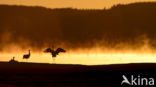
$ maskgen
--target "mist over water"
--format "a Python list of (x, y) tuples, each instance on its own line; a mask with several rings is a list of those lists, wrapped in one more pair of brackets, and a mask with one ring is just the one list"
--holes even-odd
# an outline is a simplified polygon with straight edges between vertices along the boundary
[[(138, 3), (134, 4), (124, 5), (119, 5), (115, 6), (110, 9), (106, 10), (105, 9), (101, 10), (81, 10), (68, 8), (56, 9), (49, 9), (41, 7), (36, 7), (14, 6), (0, 5), (0, 10), (2, 14), (0, 14), (0, 49), (2, 61), (8, 61), (11, 57), (15, 55), (19, 61), (26, 61), (22, 59), (22, 55), (27, 53), (28, 49), (31, 49), (31, 52), (35, 55), (32, 60), (29, 60), (29, 62), (48, 62), (52, 60), (50, 54), (43, 53), (43, 49), (54, 46), (56, 50), (56, 48), (60, 47), (66, 49), (67, 53), (59, 55), (58, 61), (59, 63), (94, 64), (108, 64), (117, 63), (140, 62), (145, 62), (149, 61), (145, 58), (152, 58), (150, 62), (155, 61), (156, 36), (155, 32), (156, 32), (155, 20), (156, 20), (155, 16), (156, 12), (156, 3)], [(47, 58), (49, 59), (43, 59), (43, 57)], [(116, 57), (120, 54), (119, 58)], [(130, 53), (131, 56), (127, 57)]]

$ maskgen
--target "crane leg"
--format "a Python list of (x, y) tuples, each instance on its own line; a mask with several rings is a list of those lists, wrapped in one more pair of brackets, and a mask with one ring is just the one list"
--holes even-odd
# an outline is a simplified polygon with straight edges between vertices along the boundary
[(53, 62), (55, 65), (56, 61), (55, 63), (55, 58), (53, 58)]

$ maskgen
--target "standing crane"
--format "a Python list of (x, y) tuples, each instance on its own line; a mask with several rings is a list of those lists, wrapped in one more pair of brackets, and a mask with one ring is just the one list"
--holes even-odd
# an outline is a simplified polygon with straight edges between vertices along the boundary
[(23, 59), (29, 59), (31, 54), (30, 54), (30, 50), (28, 50), (29, 52), (28, 54), (24, 54), (23, 57)]

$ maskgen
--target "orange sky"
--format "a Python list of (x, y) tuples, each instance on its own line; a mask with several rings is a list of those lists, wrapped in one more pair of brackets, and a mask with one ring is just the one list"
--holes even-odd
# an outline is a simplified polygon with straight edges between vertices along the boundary
[(103, 9), (104, 7), (108, 8), (112, 6), (113, 5), (121, 3), (124, 4), (138, 2), (145, 2), (156, 1), (156, 0), (0, 0), (0, 4), (18, 5), (22, 5), (35, 6), (42, 6), (50, 8), (59, 8), (66, 7), (81, 8), (90, 8)]

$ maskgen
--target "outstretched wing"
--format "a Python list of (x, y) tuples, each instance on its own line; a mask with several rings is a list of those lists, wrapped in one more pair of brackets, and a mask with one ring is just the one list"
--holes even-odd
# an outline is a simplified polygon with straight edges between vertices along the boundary
[(61, 48), (59, 48), (56, 50), (56, 54), (60, 53), (61, 52), (65, 52), (67, 51)]
[(48, 48), (43, 51), (47, 53), (49, 52), (52, 52), (52, 49), (50, 48)]

